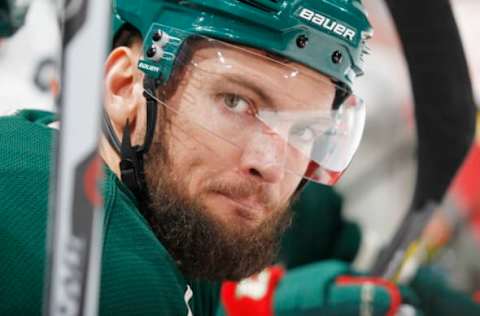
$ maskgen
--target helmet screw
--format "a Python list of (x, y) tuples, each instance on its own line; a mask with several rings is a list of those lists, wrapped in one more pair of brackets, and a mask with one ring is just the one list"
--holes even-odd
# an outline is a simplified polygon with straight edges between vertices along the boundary
[(162, 31), (158, 30), (152, 35), (152, 40), (155, 42), (157, 42), (161, 40), (163, 33)]
[(307, 36), (303, 35), (301, 35), (297, 37), (296, 41), (297, 47), (302, 48), (304, 48), (307, 44), (309, 40)]
[(153, 58), (155, 55), (157, 51), (157, 49), (155, 45), (153, 45), (147, 50), (146, 54), (148, 58)]
[(343, 58), (342, 53), (337, 50), (333, 53), (331, 58), (332, 58), (333, 63), (337, 64), (341, 62)]

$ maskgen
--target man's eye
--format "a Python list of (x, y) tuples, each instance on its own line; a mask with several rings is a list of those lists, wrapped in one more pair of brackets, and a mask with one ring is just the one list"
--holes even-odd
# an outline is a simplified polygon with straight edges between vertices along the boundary
[(314, 129), (308, 126), (304, 126), (302, 127), (298, 127), (292, 128), (292, 129), (290, 134), (297, 140), (303, 143), (310, 143), (314, 141), (316, 137), (316, 133)]
[(224, 94), (223, 97), (223, 101), (226, 107), (231, 110), (238, 113), (248, 112), (250, 109), (250, 105), (248, 101), (240, 96), (235, 94)]

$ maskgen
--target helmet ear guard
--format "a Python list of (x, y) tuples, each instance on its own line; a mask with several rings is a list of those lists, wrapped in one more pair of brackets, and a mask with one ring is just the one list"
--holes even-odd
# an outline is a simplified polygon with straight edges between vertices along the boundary
[[(144, 75), (157, 79), (161, 79), (165, 82), (168, 81), (172, 72), (178, 55), (183, 43), (189, 38), (178, 31), (176, 32), (171, 28), (154, 23), (151, 27), (144, 41), (144, 58), (139, 60), (138, 64), (138, 68), (146, 74)], [(180, 34), (182, 35), (177, 37), (174, 33)]]

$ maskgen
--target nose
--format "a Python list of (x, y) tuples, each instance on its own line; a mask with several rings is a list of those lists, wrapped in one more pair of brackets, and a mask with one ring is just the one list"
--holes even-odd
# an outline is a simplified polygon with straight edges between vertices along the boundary
[(286, 144), (284, 140), (279, 135), (272, 131), (267, 132), (260, 132), (254, 135), (245, 146), (241, 156), (241, 169), (243, 173), (256, 178), (263, 182), (272, 183), (276, 183), (282, 181), (285, 175)]

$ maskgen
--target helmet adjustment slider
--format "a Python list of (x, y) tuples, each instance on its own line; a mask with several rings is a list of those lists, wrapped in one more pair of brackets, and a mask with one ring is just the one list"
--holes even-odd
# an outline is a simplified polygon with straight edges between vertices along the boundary
[(181, 41), (179, 38), (173, 37), (168, 34), (160, 29), (156, 29), (151, 36), (151, 40), (152, 42), (151, 46), (147, 49), (145, 54), (147, 58), (155, 62), (158, 62), (163, 59), (168, 60), (174, 60), (175, 56), (171, 53), (165, 52), (164, 47), (169, 44), (180, 45)]

